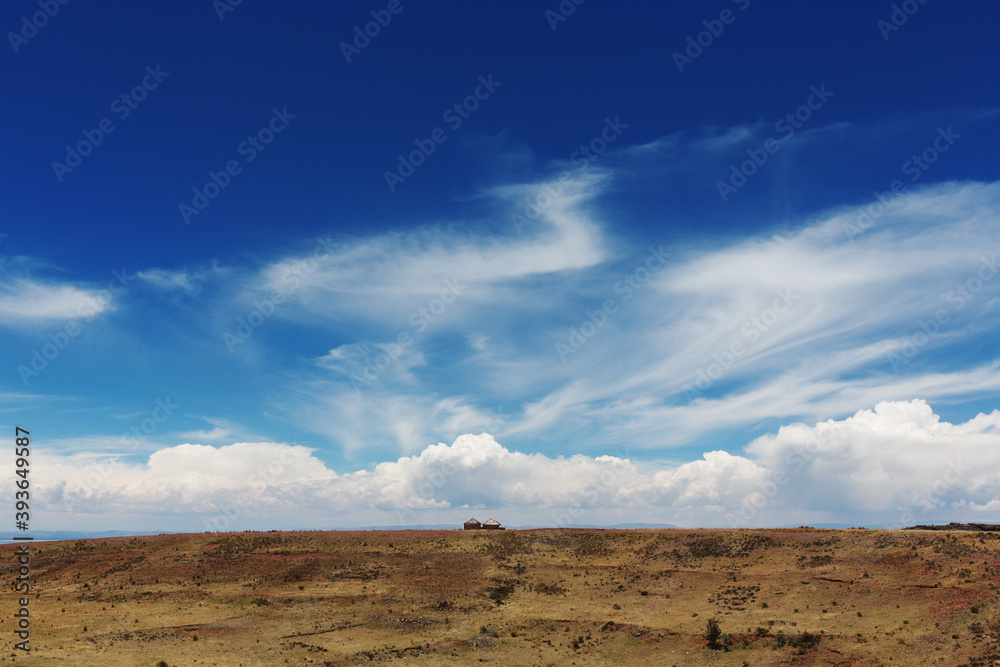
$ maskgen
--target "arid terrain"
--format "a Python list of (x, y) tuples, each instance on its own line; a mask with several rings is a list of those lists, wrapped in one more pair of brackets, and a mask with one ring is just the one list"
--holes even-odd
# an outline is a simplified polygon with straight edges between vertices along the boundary
[[(1000, 533), (968, 531), (799, 530), (610, 530), (287, 532), (207, 533), (40, 543), (32, 545), (31, 655), (13, 649), (11, 622), (17, 596), (9, 588), (4, 597), (4, 662), (25, 665), (351, 665), (375, 663), (538, 665), (650, 664), (655, 665), (1000, 665)], [(14, 545), (4, 545), (0, 566), (8, 582), (15, 577)], [(719, 635), (712, 643), (705, 634), (711, 618), (718, 619)]]

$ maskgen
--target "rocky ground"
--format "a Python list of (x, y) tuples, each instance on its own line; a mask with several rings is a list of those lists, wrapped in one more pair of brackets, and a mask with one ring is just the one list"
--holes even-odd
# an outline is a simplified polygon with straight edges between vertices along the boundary
[[(32, 544), (31, 655), (15, 650), (11, 621), (18, 595), (4, 595), (4, 661), (24, 665), (350, 665), (415, 661), (419, 664), (586, 665), (647, 663), (653, 665), (1000, 665), (1000, 533), (976, 531), (799, 530), (653, 530), (407, 531), (190, 534)], [(0, 570), (8, 581), (17, 576), (13, 545), (4, 545), (0, 554)], [(706, 637), (710, 618), (718, 622), (718, 637)]]

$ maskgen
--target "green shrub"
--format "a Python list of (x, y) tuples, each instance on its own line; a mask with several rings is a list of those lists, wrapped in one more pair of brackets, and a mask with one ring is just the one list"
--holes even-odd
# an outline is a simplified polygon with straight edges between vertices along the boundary
[(720, 639), (722, 634), (718, 620), (714, 617), (707, 620), (705, 634), (705, 638), (708, 642), (709, 649), (717, 650), (721, 648)]

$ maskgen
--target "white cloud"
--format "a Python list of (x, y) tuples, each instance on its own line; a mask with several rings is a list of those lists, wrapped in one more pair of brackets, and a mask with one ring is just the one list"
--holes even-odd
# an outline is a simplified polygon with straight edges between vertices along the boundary
[(184, 271), (171, 271), (157, 268), (153, 268), (144, 271), (140, 271), (136, 274), (138, 278), (147, 282), (161, 289), (178, 289), (187, 292), (197, 292), (201, 289), (198, 281), (200, 276), (194, 275)]
[(423, 355), (408, 345), (401, 345), (394, 341), (386, 343), (365, 342), (345, 344), (331, 350), (325, 355), (315, 360), (319, 366), (335, 372), (351, 380), (358, 387), (367, 386), (380, 380), (385, 381), (389, 378), (412, 381), (411, 369), (427, 365)]
[(1000, 411), (980, 415), (963, 424), (943, 423), (924, 400), (916, 399), (909, 402), (881, 402), (872, 410), (863, 410), (842, 421), (827, 420), (811, 427), (800, 423), (782, 427), (776, 434), (764, 436), (750, 443), (745, 450), (768, 469), (785, 471), (790, 480), (780, 494), (856, 516), (873, 516), (881, 512), (890, 523), (894, 519), (905, 523), (925, 513), (940, 519), (970, 503), (974, 508), (1000, 500), (1000, 475), (995, 464), (1000, 443)]
[(245, 496), (260, 502), (262, 510), (277, 503), (273, 495), (261, 494), (262, 490), (280, 491), (286, 483), (298, 484), (333, 477), (332, 473), (304, 447), (263, 443), (237, 443), (217, 448), (203, 445), (184, 444), (159, 450), (151, 454), (146, 464), (125, 463), (117, 457), (100, 459), (96, 454), (78, 454), (70, 458), (37, 453), (39, 473), (36, 487), (39, 497), (55, 511), (134, 515), (214, 511), (221, 502)]
[[(320, 371), (289, 378), (288, 389), (300, 399), (280, 406), (292, 418), (355, 453), (363, 446), (413, 453), (425, 441), (457, 437), (454, 424), (477, 425), (489, 409), (506, 408), (504, 435), (564, 442), (567, 431), (583, 445), (632, 443), (635, 448), (681, 447), (722, 430), (756, 428), (789, 420), (840, 417), (882, 400), (951, 399), (1000, 389), (994, 346), (984, 340), (998, 323), (998, 279), (982, 280), (976, 293), (964, 298), (955, 291), (997, 260), (986, 250), (1000, 246), (1000, 183), (951, 183), (914, 188), (885, 206), (871, 201), (823, 212), (809, 219), (783, 221), (751, 237), (700, 246), (662, 238), (671, 260), (628, 297), (617, 286), (645, 260), (647, 248), (628, 250), (609, 231), (608, 218), (595, 199), (608, 190), (614, 163), (656, 159), (656, 151), (679, 144), (700, 155), (760, 131), (755, 125), (670, 137), (607, 156), (608, 171), (579, 173), (551, 197), (556, 180), (510, 184), (485, 190), (473, 197), (494, 208), (492, 218), (316, 244), (315, 249), (272, 262), (237, 287), (248, 306), (276, 292), (285, 297), (273, 315), (329, 336), (327, 346), (309, 352)], [(609, 298), (617, 308), (579, 350), (562, 359), (556, 350)], [(526, 212), (525, 202), (540, 203), (536, 216), (518, 232), (506, 218)], [(927, 341), (922, 329), (940, 313), (943, 318)], [(441, 405), (447, 426), (427, 418)], [(402, 336), (411, 342), (393, 354)], [(963, 354), (978, 345), (981, 355)], [(815, 130), (843, 131), (839, 125)]]
[(217, 426), (209, 430), (197, 430), (189, 431), (178, 434), (178, 438), (192, 441), (197, 441), (202, 442), (206, 441), (213, 442), (231, 438), (232, 434), (227, 428)]
[(507, 420), (501, 410), (477, 407), (469, 398), (461, 396), (405, 395), (399, 393), (395, 384), (391, 390), (383, 387), (381, 378), (377, 383), (360, 390), (323, 384), (323, 398), (315, 404), (297, 404), (288, 408), (302, 426), (323, 435), (340, 446), (350, 456), (371, 456), (377, 453), (409, 453), (419, 450), (430, 438), (451, 440), (463, 433), (497, 432)]
[[(279, 292), (311, 314), (411, 326), (420, 307), (428, 307), (434, 299), (444, 299), (446, 304), (457, 303), (450, 311), (474, 303), (495, 300), (514, 281), (595, 266), (607, 258), (606, 245), (598, 225), (588, 217), (588, 202), (600, 190), (601, 178), (593, 174), (583, 174), (569, 181), (495, 188), (488, 193), (494, 202), (503, 202), (514, 213), (514, 205), (526, 196), (538, 194), (545, 186), (558, 187), (560, 193), (541, 208), (536, 222), (519, 234), (512, 223), (493, 233), (478, 225), (425, 226), (414, 232), (387, 234), (337, 245), (329, 243), (301, 257), (292, 257), (270, 264), (261, 273), (258, 286), (261, 293)], [(290, 310), (282, 307), (283, 317)]]
[(294, 516), (297, 520), (350, 525), (365, 521), (386, 524), (426, 522), (448, 523), (477, 508), (502, 513), (508, 523), (599, 523), (603, 521), (649, 521), (694, 526), (790, 523), (800, 518), (843, 523), (910, 523), (939, 520), (980, 520), (1000, 504), (1000, 474), (995, 465), (1000, 439), (1000, 410), (960, 424), (945, 423), (920, 399), (907, 402), (885, 402), (840, 421), (788, 425), (747, 445), (744, 457), (714, 450), (701, 459), (673, 467), (639, 464), (622, 455), (551, 457), (508, 450), (487, 434), (459, 436), (452, 444), (428, 445), (418, 454), (380, 463), (371, 469), (337, 475), (303, 447), (272, 443), (238, 443), (218, 448), (186, 444), (154, 452), (145, 465), (95, 463), (92, 456), (44, 457), (36, 486), (47, 513), (71, 509), (90, 513), (175, 512), (209, 517), (242, 516), (243, 527), (267, 526), (267, 517)]
[[(556, 459), (506, 450), (487, 434), (461, 436), (451, 445), (430, 445), (417, 455), (379, 464), (373, 469), (338, 475), (312, 456), (306, 448), (274, 443), (239, 443), (217, 448), (189, 443), (154, 452), (145, 465), (95, 460), (97, 456), (41, 457), (36, 487), (40, 501), (53, 513), (70, 512), (91, 514), (192, 514), (211, 517), (235, 507), (253, 521), (265, 517), (288, 516), (311, 518), (334, 517), (341, 522), (354, 522), (353, 513), (376, 510), (396, 522), (412, 522), (412, 511), (429, 508), (452, 509), (473, 506), (560, 506), (581, 498), (591, 508), (621, 492), (610, 487), (637, 474), (629, 461), (609, 456), (593, 458), (580, 455)], [(602, 486), (601, 494), (585, 501), (581, 490), (589, 484)]]
[[(460, 405), (468, 426), (482, 425), (487, 408), (505, 407), (504, 437), (564, 439), (567, 432), (582, 437), (578, 444), (611, 443), (642, 449), (682, 446), (721, 430), (757, 427), (764, 421), (840, 417), (883, 400), (948, 399), (1000, 389), (996, 363), (986, 356), (950, 363), (974, 337), (984, 337), (998, 323), (996, 258), (985, 249), (1000, 246), (1000, 183), (948, 183), (911, 191), (882, 209), (863, 230), (856, 226), (870, 204), (839, 208), (775, 232), (696, 251), (665, 243), (670, 260), (635, 291), (618, 289), (645, 260), (649, 249), (636, 250), (628, 263), (614, 262), (622, 247), (608, 248), (582, 211), (590, 210), (582, 178), (564, 192), (569, 203), (552, 205), (522, 237), (476, 237), (468, 232), (451, 239), (440, 230), (374, 238), (341, 247), (304, 276), (295, 313), (307, 309), (322, 326), (338, 326), (340, 343), (317, 362), (331, 373), (293, 388), (306, 399), (288, 407), (291, 416), (354, 452), (366, 445), (410, 453), (429, 439), (452, 439), (460, 433), (428, 418), (436, 405)], [(564, 363), (557, 351), (608, 298), (616, 310)], [(369, 385), (354, 382), (405, 333), (411, 342)], [(435, 299), (448, 275), (468, 288), (426, 320), (420, 310)], [(496, 187), (487, 194), (512, 202), (530, 200), (543, 184)], [(291, 261), (271, 265), (263, 274), (274, 288)], [(984, 270), (976, 292), (963, 297), (956, 290)], [(538, 272), (574, 268), (561, 277), (540, 280)], [(577, 255), (581, 242), (587, 249), (576, 264), (557, 258)], [(929, 340), (920, 331), (940, 315)]]
[(81, 288), (72, 285), (41, 282), (27, 278), (6, 276), (0, 282), (0, 320), (8, 324), (21, 324), (49, 320), (64, 320), (99, 314), (111, 308), (111, 299), (103, 297), (101, 291)]
[[(820, 418), (849, 414), (859, 406), (920, 395), (932, 400), (1000, 389), (1000, 377), (991, 358), (950, 363), (954, 357), (997, 324), (1000, 282), (994, 248), (1000, 246), (1000, 184), (944, 184), (918, 191), (889, 205), (870, 228), (851, 238), (844, 228), (856, 224), (865, 207), (833, 211), (799, 228), (685, 255), (675, 252), (675, 259), (628, 302), (609, 286), (590, 300), (592, 310), (606, 298), (616, 299), (619, 309), (562, 365), (551, 346), (569, 340), (570, 328), (553, 331), (548, 349), (527, 350), (516, 378), (552, 387), (541, 397), (533, 397), (508, 427), (508, 433), (539, 434), (556, 425), (601, 423), (600, 441), (682, 445), (717, 429), (745, 427), (763, 419)], [(568, 324), (579, 328), (585, 306)], [(969, 284), (975, 292), (961, 292)]]

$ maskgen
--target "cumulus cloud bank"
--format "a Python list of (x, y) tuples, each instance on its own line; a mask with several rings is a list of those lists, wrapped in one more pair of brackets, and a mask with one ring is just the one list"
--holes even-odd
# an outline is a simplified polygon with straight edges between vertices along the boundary
[(810, 427), (800, 423), (783, 427), (775, 434), (756, 439), (745, 450), (770, 470), (785, 472), (789, 479), (781, 493), (810, 500), (815, 508), (834, 508), (848, 516), (873, 516), (880, 512), (896, 512), (895, 521), (906, 524), (918, 517), (948, 518), (953, 513), (969, 518), (980, 512), (979, 520), (995, 518), (987, 515), (991, 507), (995, 513), (1000, 491), (1000, 472), (996, 466), (1000, 442), (1000, 411), (981, 414), (963, 424), (943, 423), (924, 400), (905, 402), (881, 402), (872, 410), (863, 410), (842, 421), (827, 420)]
[(508, 450), (487, 433), (462, 435), (451, 444), (433, 444), (416, 454), (341, 475), (329, 469), (305, 447), (275, 443), (238, 443), (222, 447), (184, 444), (154, 452), (146, 464), (97, 463), (82, 454), (39, 461), (36, 489), (48, 512), (70, 517), (80, 513), (198, 516), (206, 527), (239, 529), (273, 527), (267, 518), (296, 516), (302, 527), (347, 527), (360, 524), (457, 523), (471, 513), (495, 513), (511, 524), (566, 525), (644, 521), (689, 526), (749, 526), (796, 522), (824, 522), (896, 524), (941, 520), (990, 520), (1000, 508), (1000, 475), (995, 464), (1000, 441), (1000, 410), (957, 424), (943, 422), (923, 399), (906, 402), (885, 402), (840, 421), (787, 425), (748, 444), (744, 457), (720, 451), (706, 452), (701, 459), (673, 467), (631, 461), (623, 452), (616, 455), (556, 457)]

